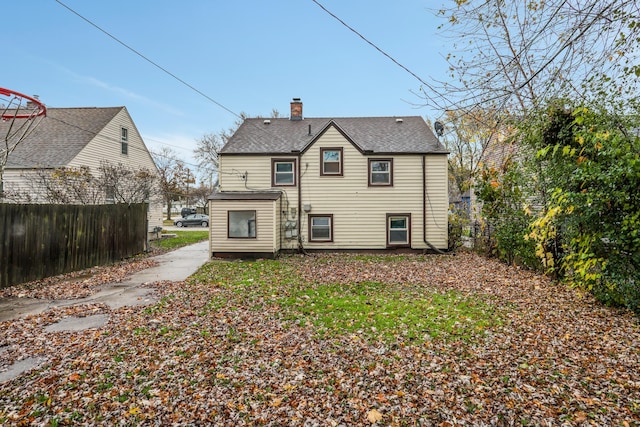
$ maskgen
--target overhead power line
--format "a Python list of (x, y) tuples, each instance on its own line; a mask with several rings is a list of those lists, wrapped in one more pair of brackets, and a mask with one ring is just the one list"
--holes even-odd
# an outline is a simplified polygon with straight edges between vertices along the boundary
[[(321, 8), (321, 9), (332, 17), (376, 50), (412, 76), (422, 84), (434, 93), (441, 99), (451, 103), (449, 99), (445, 95), (441, 93), (432, 85), (428, 83), (417, 74), (397, 60), (366, 37), (335, 14), (330, 11), (317, 0), (310, 0)], [(437, 107), (444, 108), (443, 106), (438, 105), (436, 101), (430, 97)], [(426, 97), (430, 95), (425, 93)]]
[(138, 56), (162, 71), (187, 87), (236, 117), (242, 119), (242, 117), (229, 108), (214, 99), (184, 80), (135, 49), (93, 22), (59, 0), (54, 0), (59, 4), (75, 15), (77, 16), (95, 28)]

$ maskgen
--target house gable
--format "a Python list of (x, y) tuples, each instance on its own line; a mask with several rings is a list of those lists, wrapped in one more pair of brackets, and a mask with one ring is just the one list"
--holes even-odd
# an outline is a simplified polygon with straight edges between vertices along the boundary
[[(150, 154), (131, 117), (124, 106), (119, 111), (74, 157), (67, 165), (71, 167), (88, 166), (94, 169), (99, 167), (102, 161), (107, 161), (113, 164), (122, 164), (131, 168), (145, 168), (153, 172), (157, 172), (157, 167)], [(127, 154), (122, 153), (122, 128), (127, 129)]]
[(344, 137), (344, 139), (350, 143), (357, 150), (363, 155), (366, 151), (352, 139), (334, 120), (330, 120), (318, 134), (301, 149), (301, 155), (308, 151), (310, 147), (323, 137), (328, 130), (332, 128)]

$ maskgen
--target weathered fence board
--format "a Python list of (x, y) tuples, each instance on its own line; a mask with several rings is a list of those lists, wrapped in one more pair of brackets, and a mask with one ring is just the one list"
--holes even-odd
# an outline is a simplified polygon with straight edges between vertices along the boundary
[(147, 204), (76, 205), (0, 204), (0, 288), (99, 265), (107, 264), (145, 251), (147, 236)]

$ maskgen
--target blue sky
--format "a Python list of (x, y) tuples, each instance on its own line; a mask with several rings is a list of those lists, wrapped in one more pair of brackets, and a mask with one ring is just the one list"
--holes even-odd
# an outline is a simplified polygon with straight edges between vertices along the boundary
[[(162, 0), (112, 0), (108, 1), (60, 0), (64, 4), (204, 94), (203, 96), (124, 47), (54, 0), (8, 1), (2, 11), (3, 63), (0, 86), (30, 95), (37, 94), (48, 107), (126, 106), (149, 148), (169, 147), (187, 162), (193, 162), (192, 153), (200, 136), (231, 127), (238, 118), (206, 97), (237, 113), (268, 116), (274, 107), (288, 117), (291, 98), (300, 97), (304, 104), (304, 116), (314, 117), (418, 115), (436, 119), (442, 112), (428, 107), (416, 107), (423, 101), (413, 93), (420, 91), (420, 82), (337, 21), (311, 0), (252, 0), (238, 1), (196, 0), (185, 2)], [(446, 40), (438, 35), (438, 21), (430, 9), (438, 6), (441, 1), (423, 0), (319, 0), (325, 7), (427, 82), (444, 78), (447, 66), (443, 58), (447, 52)]]

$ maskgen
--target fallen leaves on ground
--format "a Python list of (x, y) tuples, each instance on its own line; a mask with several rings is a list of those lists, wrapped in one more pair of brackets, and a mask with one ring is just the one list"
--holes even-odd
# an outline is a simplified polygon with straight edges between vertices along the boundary
[(0, 298), (16, 297), (23, 298), (50, 299), (54, 300), (63, 299), (77, 299), (89, 296), (97, 292), (98, 286), (109, 283), (119, 283), (131, 274), (159, 264), (150, 257), (120, 262), (109, 266), (100, 266), (29, 282), (8, 288), (0, 289)]
[[(55, 310), (0, 325), (1, 358), (46, 356), (49, 360), (43, 367), (0, 385), (0, 420), (9, 425), (51, 424), (148, 425), (268, 425), (272, 426), (421, 425), (446, 426), (523, 425), (640, 425), (640, 334), (637, 319), (627, 312), (604, 307), (570, 289), (551, 283), (547, 278), (466, 252), (455, 256), (411, 256), (372, 258), (340, 255), (293, 256), (281, 259), (282, 276), (275, 270), (261, 280), (246, 280), (250, 294), (225, 285), (234, 278), (222, 275), (206, 280), (155, 283), (162, 298), (156, 305), (112, 310), (102, 306), (81, 306)], [(451, 338), (420, 342), (367, 341), (355, 333), (321, 339), (311, 324), (289, 319), (275, 301), (290, 291), (290, 271), (309, 284), (379, 282), (405, 286), (409, 292), (458, 291), (470, 297), (489, 299), (505, 320), (469, 340)], [(44, 327), (68, 315), (84, 316), (107, 312), (111, 318), (105, 327), (72, 333), (44, 333)]]

